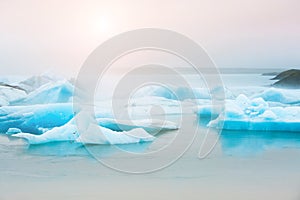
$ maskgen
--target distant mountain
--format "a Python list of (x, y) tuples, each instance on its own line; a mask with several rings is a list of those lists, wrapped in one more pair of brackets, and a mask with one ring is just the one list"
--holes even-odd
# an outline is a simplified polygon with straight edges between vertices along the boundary
[(278, 72), (265, 72), (267, 73), (262, 73), (262, 76), (275, 76), (279, 74)]
[(296, 69), (292, 69), (285, 71), (278, 74), (278, 75), (271, 79), (272, 80), (279, 80), (272, 85), (276, 87), (292, 88), (296, 89), (300, 89), (300, 70)]

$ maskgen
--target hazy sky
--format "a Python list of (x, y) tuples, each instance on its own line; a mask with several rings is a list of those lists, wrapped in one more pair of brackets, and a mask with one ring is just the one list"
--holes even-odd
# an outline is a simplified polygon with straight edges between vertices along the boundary
[(75, 75), (90, 52), (104, 41), (112, 36), (125, 31), (139, 28), (150, 27), (171, 29), (186, 35), (204, 47), (219, 67), (300, 67), (300, 0), (189, 0), (185, 1), (175, 0), (86, 0), (79, 1), (72, 0), (0, 0), (0, 75), (13, 74), (37, 74), (49, 69), (64, 75)]

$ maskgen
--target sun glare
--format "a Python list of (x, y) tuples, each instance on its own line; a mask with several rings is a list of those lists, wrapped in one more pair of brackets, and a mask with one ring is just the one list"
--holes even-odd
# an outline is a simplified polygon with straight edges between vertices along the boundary
[(108, 36), (112, 34), (113, 32), (113, 23), (112, 18), (111, 18), (107, 16), (102, 16), (98, 18), (96, 18), (98, 19), (94, 22), (96, 27), (95, 26), (97, 33), (100, 33), (101, 35)]
[(109, 29), (110, 23), (108, 18), (106, 17), (102, 17), (99, 19), (98, 26), (99, 24), (99, 29), (103, 31), (107, 31)]

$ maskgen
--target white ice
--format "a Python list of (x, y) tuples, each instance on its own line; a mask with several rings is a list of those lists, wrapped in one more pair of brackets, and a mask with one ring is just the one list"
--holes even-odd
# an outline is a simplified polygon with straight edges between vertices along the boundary
[(65, 81), (50, 82), (43, 85), (28, 94), (23, 100), (15, 101), (14, 104), (25, 105), (41, 104), (58, 103), (64, 103), (69, 102), (72, 100), (74, 87), (69, 82), (64, 80)]
[[(235, 100), (226, 100), (225, 111), (220, 114), (217, 119), (211, 121), (208, 125), (210, 127), (214, 127), (219, 129), (238, 130), (245, 130), (268, 131), (283, 131), (300, 132), (300, 106), (291, 106), (281, 107), (271, 106), (264, 99), (260, 97), (251, 99), (241, 93)], [(203, 113), (206, 109), (201, 108), (198, 113), (199, 114)]]
[(20, 133), (12, 135), (12, 136), (26, 139), (29, 144), (39, 144), (52, 142), (63, 141), (67, 141), (78, 142), (87, 144), (123, 144), (145, 142), (151, 141), (155, 138), (144, 130), (140, 128), (136, 129), (133, 129), (129, 131), (123, 131), (119, 132), (111, 130), (107, 128), (94, 124), (90, 124), (86, 131), (83, 133), (79, 133), (76, 125), (73, 118), (67, 123), (59, 127), (56, 127), (40, 135), (38, 135), (27, 133)]
[[(292, 90), (262, 87), (230, 88), (224, 88), (226, 97), (225, 110), (221, 110), (222, 106), (218, 105), (214, 108), (211, 104), (211, 96), (220, 93), (220, 87), (210, 91), (206, 88), (189, 88), (181, 87), (168, 89), (160, 86), (148, 86), (137, 91), (128, 103), (117, 110), (123, 113), (116, 117), (114, 107), (105, 102), (101, 102), (95, 108), (95, 116), (98, 123), (93, 125), (101, 132), (91, 131), (87, 134), (79, 135), (72, 119), (74, 115), (72, 100), (74, 87), (70, 81), (48, 75), (44, 75), (30, 78), (13, 84), (19, 88), (0, 86), (0, 132), (25, 138), (32, 144), (56, 141), (68, 141), (107, 144), (117, 144), (150, 141), (155, 138), (148, 133), (159, 131), (173, 130), (179, 128), (176, 123), (170, 122), (169, 118), (178, 115), (193, 113), (196, 108), (198, 116), (214, 116), (218, 118), (209, 122), (209, 126), (221, 129), (240, 130), (296, 131), (300, 131), (300, 90)], [(164, 116), (166, 119), (157, 119), (149, 120), (154, 116)], [(123, 117), (127, 113), (131, 120)]]

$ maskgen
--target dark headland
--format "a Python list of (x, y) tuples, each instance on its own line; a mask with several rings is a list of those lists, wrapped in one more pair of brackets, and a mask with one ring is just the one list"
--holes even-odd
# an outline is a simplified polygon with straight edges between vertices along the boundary
[(278, 87), (294, 89), (300, 89), (300, 70), (298, 69), (289, 69), (291, 70), (287, 70), (280, 73), (270, 80), (278, 80), (271, 86)]

